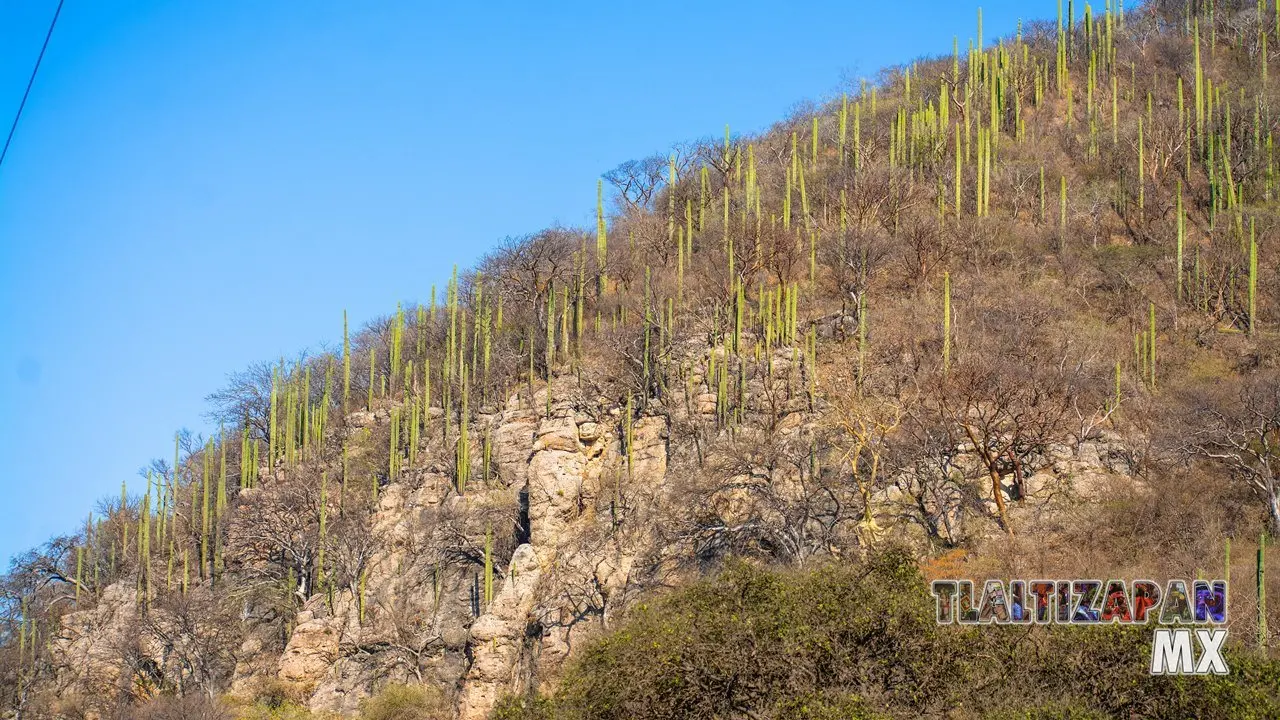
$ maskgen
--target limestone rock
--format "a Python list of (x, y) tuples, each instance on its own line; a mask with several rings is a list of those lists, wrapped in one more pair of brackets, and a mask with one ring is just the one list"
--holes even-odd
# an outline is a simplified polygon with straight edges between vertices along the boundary
[(338, 642), (341, 632), (340, 622), (333, 618), (317, 618), (305, 612), (299, 615), (298, 621), (279, 663), (278, 676), (285, 681), (305, 683), (319, 681), (328, 671), (338, 656)]

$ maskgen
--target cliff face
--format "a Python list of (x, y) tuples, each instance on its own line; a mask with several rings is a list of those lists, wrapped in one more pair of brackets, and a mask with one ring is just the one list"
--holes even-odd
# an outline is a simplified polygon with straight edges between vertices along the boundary
[[(580, 379), (559, 377), (548, 405), (545, 391), (512, 394), (500, 408), (485, 408), (473, 426), (477, 437), (486, 437), (490, 472), (460, 493), (445, 460), (426, 452), (396, 480), (380, 488), (358, 579), (339, 587), (296, 591), (299, 612), (282, 625), (247, 597), (237, 615), (199, 623), (178, 608), (152, 608), (141, 620), (134, 587), (113, 585), (91, 609), (69, 614), (52, 646), (59, 693), (68, 697), (118, 694), (138, 675), (197, 683), (216, 676), (219, 668), (206, 651), (221, 633), (240, 632), (241, 642), (224, 662), (232, 696), (251, 697), (273, 682), (294, 689), (313, 710), (353, 715), (364, 698), (391, 682), (423, 682), (442, 688), (455, 699), (459, 718), (484, 718), (501, 695), (547, 684), (577, 648), (603, 629), (640, 592), (668, 585), (726, 540), (721, 530), (771, 524), (787, 534), (802, 535), (806, 521), (789, 515), (787, 508), (812, 501), (803, 463), (779, 464), (757, 452), (743, 455), (742, 445), (767, 434), (747, 427), (701, 436), (686, 429), (715, 424), (715, 395), (695, 390), (703, 378), (691, 377), (685, 393), (627, 424), (624, 409), (608, 399), (583, 396)], [(1021, 485), (1021, 500), (1011, 504), (1011, 521), (1033, 530), (1066, 504), (1125, 480), (1131, 460), (1117, 436), (1096, 432), (1082, 441), (1050, 444)], [(872, 518), (846, 524), (832, 553), (853, 552), (887, 534), (923, 545), (928, 541), (919, 525), (901, 521), (923, 506), (954, 533), (997, 534), (991, 491), (974, 485), (977, 506), (944, 506), (912, 489), (923, 479), (906, 472), (874, 489)], [(833, 410), (820, 398), (793, 401), (768, 437), (801, 442), (830, 419)], [(390, 420), (386, 408), (351, 414), (331, 439), (336, 442), (369, 434)], [(259, 503), (275, 481), (267, 476), (260, 488), (243, 492), (238, 503)], [(723, 478), (712, 492), (690, 494), (706, 477)], [(953, 461), (963, 468), (979, 459), (963, 447)], [(767, 378), (755, 377), (747, 388), (763, 398)], [(486, 590), (485, 547), (493, 567), (491, 592)], [(787, 353), (779, 352), (776, 370), (784, 378)]]

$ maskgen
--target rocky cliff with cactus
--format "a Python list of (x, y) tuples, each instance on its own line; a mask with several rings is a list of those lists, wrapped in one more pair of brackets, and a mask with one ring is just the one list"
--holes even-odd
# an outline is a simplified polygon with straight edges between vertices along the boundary
[[(1069, 7), (1056, 23), (1033, 23), (992, 44), (978, 36), (967, 50), (889, 70), (754, 136), (718, 135), (612, 169), (597, 187), (595, 228), (555, 228), (498, 243), (476, 267), (354, 333), (342, 319), (342, 350), (265, 362), (237, 373), (210, 400), (220, 429), (207, 438), (179, 432), (172, 457), (150, 463), (145, 485), (103, 501), (82, 527), (16, 559), (2, 586), (0, 669), (5, 712), (12, 717), (135, 717), (164, 698), (204, 698), (249, 718), (284, 709), (356, 717), (387, 687), (431, 687), (445, 716), (487, 718), (503, 698), (548, 694), (585, 648), (617, 631), (637, 607), (740, 559), (766, 567), (809, 568), (870, 562), (886, 551), (907, 552), (924, 572), (1162, 575), (1234, 571), (1223, 541), (1236, 536), (1239, 580), (1260, 534), (1280, 530), (1280, 474), (1271, 442), (1280, 423), (1280, 376), (1276, 372), (1277, 109), (1268, 60), (1280, 43), (1276, 3), (1151, 2), (1136, 9)], [(1233, 616), (1264, 649), (1270, 644), (1260, 592), (1233, 594)]]

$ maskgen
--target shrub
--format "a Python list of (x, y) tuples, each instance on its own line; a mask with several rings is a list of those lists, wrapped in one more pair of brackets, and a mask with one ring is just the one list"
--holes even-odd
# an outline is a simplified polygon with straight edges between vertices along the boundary
[(511, 695), (501, 698), (490, 714), (490, 720), (551, 720), (556, 716), (552, 699), (535, 691), (526, 695)]
[(308, 688), (298, 684), (274, 678), (268, 678), (258, 684), (253, 695), (254, 703), (270, 709), (275, 709), (290, 705), (304, 705), (310, 693)]
[(442, 692), (435, 688), (422, 685), (409, 685), (397, 684), (384, 687), (380, 692), (362, 703), (361, 712), (361, 720), (452, 720), (454, 708)]
[(1149, 677), (1151, 628), (1135, 626), (937, 626), (927, 585), (909, 554), (892, 550), (863, 564), (835, 565), (805, 572), (768, 570), (742, 562), (732, 563), (718, 578), (703, 581), (636, 607), (622, 626), (585, 648), (572, 662), (552, 699), (534, 697), (504, 700), (493, 716), (502, 720), (604, 720), (642, 717), (667, 719), (729, 717), (844, 719), (855, 720), (888, 717), (1008, 718), (1192, 717), (1259, 718), (1280, 716), (1280, 663), (1229, 647), (1227, 660), (1233, 672), (1227, 677)]
[(185, 696), (162, 695), (154, 698), (134, 710), (131, 716), (134, 720), (230, 720), (231, 716), (226, 707), (216, 700), (211, 699), (203, 694), (193, 694)]

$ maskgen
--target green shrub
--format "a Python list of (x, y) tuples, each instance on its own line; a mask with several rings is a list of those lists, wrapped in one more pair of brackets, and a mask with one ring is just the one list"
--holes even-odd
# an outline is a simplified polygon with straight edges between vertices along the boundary
[(380, 692), (361, 703), (361, 720), (452, 720), (454, 709), (442, 692), (435, 688), (422, 685), (409, 685), (397, 684), (384, 687)]
[(1280, 718), (1280, 663), (1229, 647), (1226, 658), (1233, 671), (1228, 677), (1150, 677), (1150, 626), (936, 626), (932, 600), (911, 556), (891, 550), (865, 564), (834, 565), (805, 572), (768, 570), (738, 561), (717, 576), (637, 606), (621, 626), (583, 649), (570, 664), (553, 698), (507, 699), (492, 716), (501, 720), (622, 720), (626, 718), (702, 719), (730, 717), (844, 719), (903, 717), (1082, 719), (1109, 717), (1180, 718)]
[(264, 680), (257, 685), (253, 693), (253, 703), (269, 709), (276, 709), (291, 705), (305, 705), (306, 701), (310, 694), (310, 688), (299, 684), (274, 678)]
[(225, 705), (198, 692), (184, 696), (161, 695), (134, 709), (129, 715), (134, 720), (228, 720), (232, 717)]
[(261, 702), (252, 704), (237, 710), (234, 716), (237, 720), (320, 720), (323, 716), (314, 715), (306, 706), (288, 701), (275, 705), (270, 705)]
[(275, 678), (261, 680), (255, 687), (249, 700), (240, 702), (232, 707), (232, 716), (238, 720), (317, 720), (321, 717), (312, 713), (307, 706), (307, 701), (312, 691), (312, 686), (282, 680)]
[(1039, 707), (999, 712), (989, 714), (982, 720), (1109, 720), (1111, 716), (1103, 712), (1089, 708), (1056, 703)]
[(888, 720), (889, 716), (869, 710), (863, 700), (857, 696), (823, 691), (817, 691), (789, 698), (778, 703), (773, 709), (770, 717), (782, 720), (794, 719), (799, 720)]
[(554, 706), (551, 699), (535, 692), (527, 695), (509, 696), (501, 698), (490, 714), (490, 720), (553, 720), (555, 716)]

